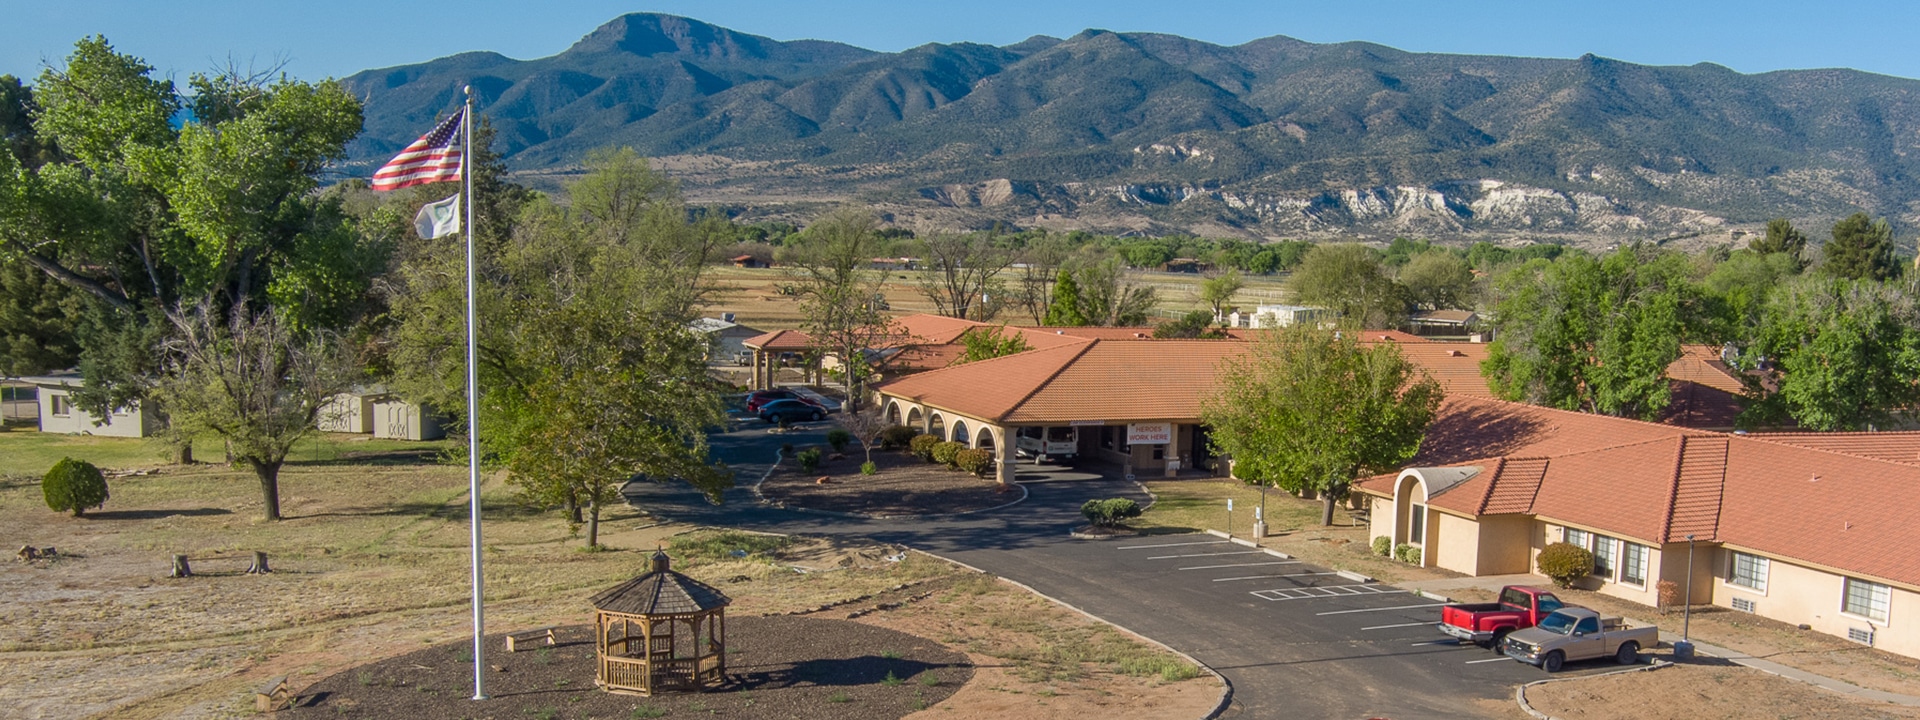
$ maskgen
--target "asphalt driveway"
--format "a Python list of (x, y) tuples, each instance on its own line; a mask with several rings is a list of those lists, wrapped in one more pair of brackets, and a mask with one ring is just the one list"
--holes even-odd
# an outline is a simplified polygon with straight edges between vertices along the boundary
[[(1432, 626), (1439, 614), (1436, 602), (1385, 585), (1361, 583), (1309, 564), (1276, 557), (1206, 535), (1165, 535), (1110, 541), (1082, 541), (1069, 538), (1066, 531), (1081, 523), (1078, 505), (1094, 497), (1131, 497), (1145, 504), (1149, 499), (1133, 482), (1104, 478), (1030, 484), (1028, 501), (999, 511), (937, 519), (867, 520), (797, 513), (759, 505), (744, 486), (729, 491), (722, 506), (709, 505), (683, 486), (629, 486), (628, 499), (656, 514), (690, 522), (794, 533), (855, 536), (916, 547), (1012, 579), (1188, 653), (1223, 674), (1235, 688), (1228, 718), (1443, 718), (1486, 714), (1480, 701), (1509, 702), (1514, 685), (1547, 677), (1541, 671), (1444, 638)], [(744, 485), (764, 473), (781, 443), (819, 444), (829, 423), (806, 424), (783, 436), (752, 426), (712, 438), (715, 454), (736, 470)], [(1581, 674), (1614, 669), (1610, 663), (1571, 667), (1567, 673)]]

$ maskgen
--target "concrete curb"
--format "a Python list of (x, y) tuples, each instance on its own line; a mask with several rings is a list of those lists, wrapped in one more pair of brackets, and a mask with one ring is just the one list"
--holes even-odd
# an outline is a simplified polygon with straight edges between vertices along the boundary
[(1560, 720), (1532, 707), (1526, 698), (1526, 690), (1530, 687), (1551, 683), (1577, 681), (1635, 672), (1646, 672), (1672, 666), (1671, 662), (1656, 660), (1646, 666), (1577, 677), (1550, 678), (1522, 684), (1515, 689), (1515, 698), (1520, 708), (1529, 715), (1540, 720)]
[(1222, 685), (1221, 696), (1214, 707), (1198, 720), (1213, 720), (1225, 712), (1231, 702), (1233, 687), (1231, 681), (1205, 663), (1190, 655), (1168, 645), (1049, 595), (1023, 583), (993, 574), (966, 563), (914, 548), (913, 551), (959, 566), (980, 574), (992, 576), (997, 580), (1014, 586), (1090, 619), (1110, 626), (1122, 632), (1176, 655), (1193, 664), (1218, 680)]
[(1360, 583), (1370, 583), (1375, 582), (1375, 578), (1345, 570), (1335, 569), (1335, 573), (1340, 577)]
[(1411, 593), (1419, 597), (1445, 603), (1454, 603), (1452, 598), (1434, 593), (1424, 590), (1413, 590)]

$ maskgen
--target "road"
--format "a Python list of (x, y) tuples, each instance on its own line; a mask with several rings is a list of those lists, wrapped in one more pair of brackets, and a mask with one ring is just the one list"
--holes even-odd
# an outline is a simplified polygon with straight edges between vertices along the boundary
[[(684, 486), (629, 486), (629, 500), (655, 514), (689, 522), (791, 533), (849, 536), (905, 545), (954, 559), (1019, 582), (1194, 656), (1227, 678), (1235, 690), (1226, 718), (1444, 718), (1486, 714), (1479, 700), (1509, 702), (1514, 685), (1546, 677), (1542, 672), (1473, 646), (1456, 644), (1433, 630), (1438, 604), (1386, 585), (1356, 582), (1315, 566), (1272, 556), (1207, 535), (1163, 535), (1112, 541), (1074, 541), (1066, 531), (1081, 523), (1078, 505), (1093, 497), (1132, 497), (1144, 504), (1150, 499), (1131, 481), (1105, 478), (1029, 485), (1028, 501), (1003, 510), (937, 519), (869, 520), (796, 513), (758, 504), (745, 486), (729, 491), (722, 506), (709, 505)], [(782, 436), (753, 427), (713, 437), (715, 454), (734, 468), (744, 485), (762, 476), (782, 441), (800, 445), (822, 443), (825, 424), (811, 425)], [(1610, 663), (1572, 666), (1566, 674), (1584, 674), (1615, 669)]]

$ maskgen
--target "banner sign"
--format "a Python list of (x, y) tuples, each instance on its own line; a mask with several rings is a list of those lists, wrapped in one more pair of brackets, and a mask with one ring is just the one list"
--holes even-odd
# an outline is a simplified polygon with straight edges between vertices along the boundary
[(1173, 432), (1171, 423), (1131, 423), (1128, 427), (1127, 443), (1132, 444), (1170, 444)]

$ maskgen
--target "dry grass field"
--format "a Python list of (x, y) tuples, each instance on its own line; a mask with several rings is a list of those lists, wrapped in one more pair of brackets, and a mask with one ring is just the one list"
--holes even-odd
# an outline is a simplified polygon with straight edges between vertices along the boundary
[[(294, 688), (365, 663), (468, 637), (467, 484), (463, 468), (433, 464), (416, 444), (402, 447), (336, 438), (283, 470), (283, 522), (260, 521), (257, 483), (249, 473), (223, 465), (155, 466), (143, 441), (14, 433), (0, 433), (0, 542), (59, 548), (56, 560), (0, 563), (0, 677), (0, 718), (238, 717), (252, 715), (250, 690), (264, 678), (286, 674)], [(484, 487), (489, 632), (591, 621), (586, 597), (643, 571), (646, 555), (663, 544), (680, 559), (676, 566), (735, 597), (734, 613), (757, 615), (801, 611), (914, 584), (964, 576), (957, 567), (917, 553), (889, 562), (896, 550), (714, 531), (657, 522), (636, 509), (620, 508), (607, 515), (601, 532), (608, 551), (584, 552), (578, 534), (557, 513), (529, 510), (496, 478)], [(145, 467), (153, 472), (110, 479), (112, 497), (104, 508), (77, 519), (45, 508), (37, 479), (54, 457), (84, 457), (111, 468)], [(1012, 667), (1053, 667), (1063, 655), (1058, 645), (1107, 630), (1063, 611), (1043, 622), (1061, 632), (1042, 641), (1043, 652), (996, 650), (1006, 639), (961, 648)], [(1137, 688), (1172, 657), (1130, 639), (1132, 666), (1110, 656), (1089, 657), (1078, 670), (1096, 687)], [(265, 576), (240, 573), (251, 551), (268, 552), (274, 572)], [(197, 578), (168, 579), (169, 556), (191, 555)], [(1011, 678), (1023, 692), (1044, 690), (1051, 669), (1030, 680)], [(996, 593), (1028, 596), (996, 582)]]

